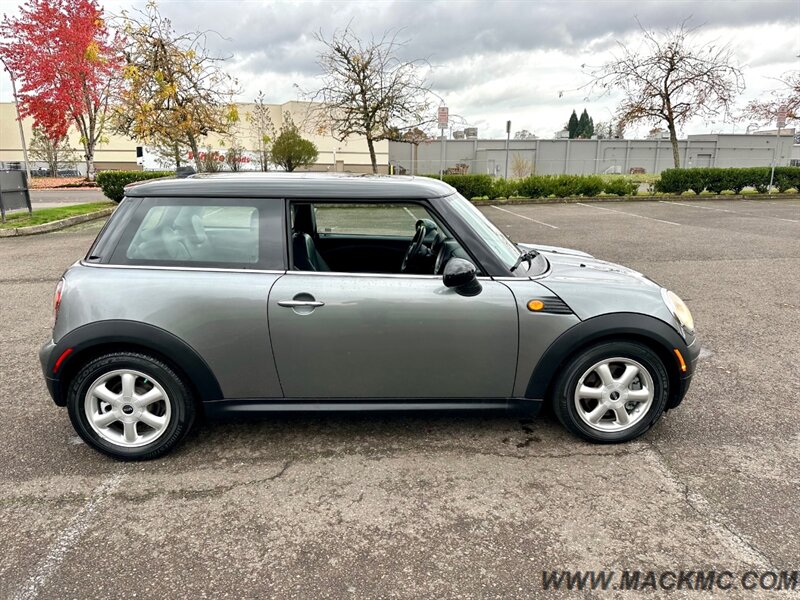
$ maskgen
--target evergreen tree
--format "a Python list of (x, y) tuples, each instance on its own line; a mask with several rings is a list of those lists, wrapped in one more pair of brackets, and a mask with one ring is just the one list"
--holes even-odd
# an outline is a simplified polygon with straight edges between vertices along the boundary
[(590, 138), (594, 132), (594, 127), (592, 119), (590, 118), (586, 109), (584, 109), (578, 121), (577, 129), (574, 137), (586, 139)]
[(577, 116), (575, 110), (573, 110), (567, 125), (568, 136), (571, 140), (576, 137), (579, 125), (579, 121)]

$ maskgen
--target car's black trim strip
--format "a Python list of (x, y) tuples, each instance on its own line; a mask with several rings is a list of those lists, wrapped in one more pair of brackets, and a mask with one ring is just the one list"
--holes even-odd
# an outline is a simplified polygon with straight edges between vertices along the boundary
[[(642, 339), (648, 341), (659, 349), (673, 381), (672, 392), (668, 405), (673, 407), (683, 398), (674, 396), (686, 392), (678, 382), (684, 378), (691, 377), (691, 371), (696, 361), (691, 360), (699, 352), (699, 348), (689, 347), (679, 333), (672, 327), (660, 319), (647, 315), (635, 313), (611, 313), (591, 318), (576, 324), (562, 334), (548, 347), (531, 374), (525, 395), (529, 398), (547, 398), (550, 386), (564, 363), (575, 352), (605, 338), (632, 339)], [(683, 374), (678, 373), (678, 365), (673, 353), (673, 348), (678, 348), (686, 359), (690, 372)]]
[(204, 413), (210, 417), (218, 417), (277, 412), (314, 412), (318, 411), (335, 412), (368, 411), (414, 411), (437, 410), (503, 410), (519, 408), (534, 414), (540, 409), (541, 400), (521, 398), (479, 399), (421, 399), (417, 398), (377, 399), (290, 399), (283, 398), (267, 399), (245, 399), (240, 398), (214, 401), (204, 403)]
[[(183, 372), (203, 402), (221, 399), (223, 394), (217, 380), (209, 366), (196, 350), (175, 335), (159, 327), (139, 322), (126, 320), (105, 320), (87, 324), (70, 331), (57, 342), (42, 366), (46, 377), (53, 381), (47, 385), (56, 404), (63, 405), (66, 400), (64, 390), (61, 389), (61, 380), (64, 373), (72, 373), (86, 351), (103, 346), (122, 348), (126, 346), (154, 351)], [(56, 359), (68, 348), (72, 348), (73, 352), (65, 359), (57, 374), (52, 375)]]

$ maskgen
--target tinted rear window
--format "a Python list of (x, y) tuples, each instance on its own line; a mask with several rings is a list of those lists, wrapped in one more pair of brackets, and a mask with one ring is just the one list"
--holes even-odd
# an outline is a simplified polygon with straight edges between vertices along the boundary
[(126, 259), (153, 261), (179, 261), (209, 263), (214, 262), (256, 264), (259, 259), (259, 240), (258, 211), (255, 207), (235, 206), (195, 206), (161, 206), (151, 207), (144, 216), (126, 250)]
[(265, 258), (262, 221), (264, 207), (255, 202), (237, 199), (201, 200), (179, 199), (144, 199), (115, 249), (110, 263), (138, 265), (234, 268), (266, 268), (265, 263), (276, 262)]

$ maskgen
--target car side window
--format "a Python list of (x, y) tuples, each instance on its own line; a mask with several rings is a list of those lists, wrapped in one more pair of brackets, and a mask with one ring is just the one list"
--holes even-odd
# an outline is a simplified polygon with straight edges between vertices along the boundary
[(441, 275), (443, 267), (451, 257), (468, 257), (452, 234), (436, 215), (420, 202), (319, 202), (293, 201), (290, 212), (290, 266), (291, 270), (323, 272), (398, 274), (417, 275)]
[(143, 212), (139, 221), (131, 224), (132, 233), (121, 240), (120, 245), (115, 253), (116, 262), (135, 264), (163, 264), (172, 265), (184, 263), (188, 266), (203, 264), (246, 268), (260, 262), (260, 245), (259, 208), (255, 206), (228, 204), (175, 203), (161, 202), (154, 205), (140, 207)]
[(386, 203), (382, 204), (356, 203), (352, 204), (340, 203), (315, 203), (313, 205), (318, 235), (323, 236), (330, 234), (337, 235), (359, 235), (377, 237), (381, 236), (410, 238), (414, 235), (416, 222), (420, 219), (431, 219), (431, 214), (419, 204)]

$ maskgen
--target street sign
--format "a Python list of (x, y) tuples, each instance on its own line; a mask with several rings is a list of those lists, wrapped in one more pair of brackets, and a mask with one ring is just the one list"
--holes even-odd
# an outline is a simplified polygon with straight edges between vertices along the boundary
[(439, 129), (447, 129), (449, 125), (449, 111), (448, 107), (444, 106), (440, 106), (438, 109), (438, 125)]
[(783, 128), (786, 124), (788, 113), (788, 107), (783, 106), (778, 109), (777, 115), (777, 125), (778, 129)]

